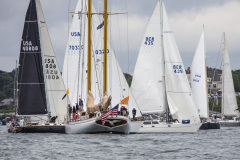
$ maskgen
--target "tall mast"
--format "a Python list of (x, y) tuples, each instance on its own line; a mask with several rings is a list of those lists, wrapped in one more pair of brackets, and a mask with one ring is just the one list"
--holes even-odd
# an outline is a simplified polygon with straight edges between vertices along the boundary
[(209, 107), (208, 96), (207, 81), (207, 74), (208, 70), (207, 72), (206, 60), (206, 56), (205, 43), (205, 37), (204, 24), (203, 26), (203, 32), (204, 36), (203, 34), (204, 38), (203, 36), (204, 46), (204, 57), (205, 61), (204, 68), (206, 72), (205, 77), (206, 75), (205, 79), (206, 85), (206, 92), (207, 106), (207, 119), (209, 119)]
[[(222, 60), (222, 102), (221, 111), (223, 117), (224, 114), (224, 60)], [(223, 47), (222, 56), (224, 59), (225, 49), (225, 33), (223, 33)]]
[(17, 84), (16, 86), (17, 82), (17, 62), (16, 60), (16, 64), (14, 78), (14, 101), (15, 115), (16, 115), (17, 107), (16, 104), (17, 98), (16, 94), (17, 96), (16, 92), (17, 94)]
[(161, 29), (160, 33), (161, 31), (161, 43), (162, 61), (163, 61), (162, 65), (163, 63), (162, 68), (162, 85), (163, 101), (163, 107), (165, 107), (166, 111), (166, 121), (168, 122), (169, 111), (167, 105), (166, 89), (165, 80), (165, 60), (164, 51), (163, 36), (163, 2), (164, 1), (160, 0), (160, 12), (161, 16), (160, 20), (161, 26), (160, 31)]
[(91, 29), (92, 25), (92, 0), (88, 0), (88, 91), (91, 91), (91, 51), (92, 39), (91, 41), (92, 33)]
[(107, 12), (108, 4), (108, 0), (104, 0), (104, 80), (103, 93), (107, 92)]

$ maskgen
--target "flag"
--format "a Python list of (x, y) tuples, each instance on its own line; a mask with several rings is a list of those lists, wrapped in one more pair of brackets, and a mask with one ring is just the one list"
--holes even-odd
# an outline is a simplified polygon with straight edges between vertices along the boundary
[(97, 28), (97, 30), (102, 28), (104, 25), (104, 20)]
[(105, 123), (105, 122), (109, 116), (110, 115), (117, 115), (118, 111), (119, 104), (118, 104), (106, 113), (100, 116), (99, 119), (102, 120), (102, 125), (106, 124)]
[(121, 101), (120, 105), (121, 104), (123, 104), (128, 105), (129, 97), (129, 96), (125, 98)]
[(63, 97), (62, 100), (69, 94), (69, 88)]

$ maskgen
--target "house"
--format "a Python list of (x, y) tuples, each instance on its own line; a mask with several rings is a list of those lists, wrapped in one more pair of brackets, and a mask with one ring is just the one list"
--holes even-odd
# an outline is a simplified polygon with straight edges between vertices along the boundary
[(7, 99), (5, 99), (0, 102), (0, 106), (4, 106), (14, 104), (14, 100), (11, 98)]

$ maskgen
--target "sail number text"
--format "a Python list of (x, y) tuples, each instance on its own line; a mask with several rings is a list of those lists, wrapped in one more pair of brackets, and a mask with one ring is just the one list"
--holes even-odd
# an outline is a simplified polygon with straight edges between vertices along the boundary
[[(95, 54), (104, 54), (104, 50), (95, 50)], [(107, 53), (109, 53), (109, 49), (107, 49)]]
[(146, 40), (144, 44), (147, 45), (153, 45), (154, 39), (154, 37), (146, 37)]
[(174, 74), (175, 73), (183, 73), (183, 69), (182, 65), (173, 65)]
[(22, 50), (25, 51), (38, 51), (38, 46), (32, 46), (32, 42), (30, 41), (23, 41), (22, 40), (23, 44)]
[(46, 75), (46, 79), (50, 79), (55, 80), (59, 79), (59, 77), (57, 67), (55, 63), (54, 59), (48, 58), (49, 59), (45, 59), (45, 65)]

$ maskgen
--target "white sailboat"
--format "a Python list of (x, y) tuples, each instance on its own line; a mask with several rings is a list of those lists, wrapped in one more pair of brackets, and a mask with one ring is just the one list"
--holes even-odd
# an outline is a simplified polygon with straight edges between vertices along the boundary
[(223, 43), (222, 62), (222, 121), (220, 121), (220, 125), (223, 126), (240, 126), (239, 116), (239, 112), (236, 99), (236, 95), (235, 94), (231, 68), (229, 54), (226, 41), (225, 34), (224, 32), (223, 34)]
[[(109, 116), (104, 126), (99, 118), (103, 112), (98, 109), (100, 108), (90, 109), (90, 105), (89, 100), (91, 100), (91, 105), (98, 103), (99, 106), (104, 106), (104, 111), (107, 107), (102, 100), (108, 97), (102, 93), (108, 93), (111, 97), (111, 103), (113, 106), (118, 104), (125, 98), (131, 95), (128, 85), (114, 54), (106, 38), (105, 42), (102, 41), (104, 33), (102, 27), (107, 27), (107, 18), (101, 23), (97, 14), (93, 6), (89, 7), (91, 5), (91, 1), (83, 1), (79, 0), (73, 16), (73, 20), (69, 36), (69, 44), (68, 44), (64, 60), (63, 75), (65, 85), (69, 88), (69, 98), (72, 105), (77, 105), (79, 97), (83, 100), (84, 108), (86, 112), (82, 112), (79, 120), (75, 121), (70, 121), (66, 126), (66, 133), (92, 133), (111, 132), (128, 134), (130, 132), (136, 132), (140, 127), (142, 123), (136, 123), (133, 125), (128, 117), (119, 115), (115, 116)], [(131, 97), (128, 104), (128, 105), (137, 109), (136, 103)], [(91, 37), (87, 34), (89, 30), (90, 27), (94, 39), (89, 42), (88, 41)], [(87, 13), (92, 15), (90, 22), (86, 23), (86, 21), (90, 17), (80, 13)], [(105, 82), (106, 81), (109, 86), (102, 88)], [(107, 71), (107, 76), (103, 76), (104, 71)], [(77, 46), (74, 51), (71, 46)], [(76, 38), (73, 33), (78, 33)], [(104, 65), (106, 57), (107, 60), (106, 65)], [(100, 24), (103, 25), (98, 29), (97, 29)], [(104, 66), (111, 69), (106, 70)], [(107, 53), (105, 58), (103, 53)], [(141, 115), (139, 110), (137, 115)], [(107, 14), (107, 8), (104, 13)], [(88, 26), (92, 23), (92, 27)], [(91, 89), (91, 93), (87, 92)], [(105, 5), (108, 3), (105, 0)], [(90, 54), (87, 57), (86, 53)], [(92, 94), (90, 99), (89, 94)], [(89, 63), (89, 56), (91, 60)], [(87, 47), (87, 42), (89, 47)], [(105, 46), (104, 51), (103, 46)], [(93, 51), (92, 53), (88, 51)]]
[[(132, 91), (134, 96), (141, 111), (145, 114), (151, 113), (164, 114), (166, 115), (166, 120), (161, 119), (159, 120), (155, 120), (145, 121), (142, 127), (140, 128), (139, 133), (151, 133), (174, 132), (196, 132), (201, 125), (199, 117), (192, 95), (191, 91), (181, 58), (169, 23), (165, 7), (162, 1), (158, 1), (158, 2), (151, 18), (148, 23), (148, 25), (143, 42), (142, 43), (137, 61), (134, 72), (132, 86)], [(169, 115), (178, 122), (169, 121)], [(171, 115), (168, 114), (170, 111)]]
[(67, 117), (67, 98), (62, 100), (62, 98), (65, 93), (65, 88), (51, 42), (48, 32), (41, 5), (39, 0), (30, 0), (29, 6), (26, 15), (22, 38), (19, 62), (18, 87), (18, 103), (17, 110), (18, 108), (17, 117), (27, 117), (27, 121), (25, 126), (16, 126), (13, 130), (13, 132), (53, 132), (64, 133), (65, 129), (64, 124)]
[(209, 116), (208, 96), (207, 83), (206, 61), (205, 48), (204, 34), (204, 30), (203, 30), (197, 49), (194, 56), (191, 68), (191, 85), (193, 97), (195, 101), (199, 114), (203, 124), (201, 125), (200, 129), (220, 129), (220, 125), (218, 122), (214, 121), (210, 121)]

